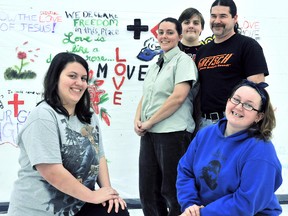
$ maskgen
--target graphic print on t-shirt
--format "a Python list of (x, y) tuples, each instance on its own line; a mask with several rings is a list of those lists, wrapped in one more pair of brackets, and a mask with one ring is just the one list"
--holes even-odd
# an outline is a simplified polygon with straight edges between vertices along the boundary
[(208, 165), (202, 168), (202, 174), (201, 178), (203, 178), (208, 187), (212, 190), (214, 190), (216, 189), (218, 184), (217, 182), (219, 173), (220, 173), (221, 167), (221, 163), (217, 160), (211, 160)]
[[(62, 161), (64, 167), (80, 182), (92, 190), (94, 189), (96, 180), (98, 174), (99, 168), (99, 128), (96, 126), (95, 128), (90, 125), (85, 125), (81, 128), (80, 132), (75, 131), (70, 128), (68, 123), (65, 120), (62, 122), (66, 124), (65, 128), (65, 132), (66, 136), (64, 142), (62, 141), (61, 149)], [(55, 215), (73, 215), (81, 208), (84, 203), (76, 199), (61, 192), (46, 182), (45, 183), (52, 198), (47, 204), (47, 211), (52, 208)]]
[(223, 54), (212, 56), (208, 56), (203, 58), (199, 60), (197, 67), (198, 67), (198, 71), (200, 71), (206, 69), (210, 69), (218, 67), (228, 67), (230, 66), (229, 61), (230, 59), (233, 55), (233, 53), (229, 53), (227, 54)]

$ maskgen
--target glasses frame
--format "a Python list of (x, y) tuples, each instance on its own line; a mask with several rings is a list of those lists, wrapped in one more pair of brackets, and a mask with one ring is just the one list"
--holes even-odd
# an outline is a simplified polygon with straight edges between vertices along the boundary
[[(258, 112), (259, 114), (260, 110), (255, 109), (252, 105), (245, 103), (242, 102), (238, 99), (234, 97), (230, 97), (229, 100), (232, 104), (237, 105), (241, 104), (242, 108), (248, 111), (254, 111)], [(247, 109), (247, 106), (245, 109), (245, 105), (249, 105), (251, 108), (251, 110), (249, 109)]]

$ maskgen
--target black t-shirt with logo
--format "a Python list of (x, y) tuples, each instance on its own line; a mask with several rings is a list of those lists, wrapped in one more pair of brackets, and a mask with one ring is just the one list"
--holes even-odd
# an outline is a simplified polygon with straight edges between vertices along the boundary
[(221, 43), (217, 44), (213, 41), (212, 41), (199, 49), (196, 56), (195, 62), (198, 69), (200, 83), (201, 99), (201, 109), (203, 113), (220, 112), (225, 111), (225, 107), (227, 100), (231, 93), (234, 86), (238, 84), (241, 80), (253, 75), (264, 73), (265, 76), (269, 75), (268, 68), (262, 48), (257, 41), (249, 37), (238, 34), (236, 34), (227, 40)]

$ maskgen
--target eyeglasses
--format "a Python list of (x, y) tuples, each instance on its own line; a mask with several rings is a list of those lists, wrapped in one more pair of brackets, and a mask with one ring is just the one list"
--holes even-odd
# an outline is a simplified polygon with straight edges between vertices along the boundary
[(237, 105), (241, 104), (244, 109), (248, 111), (252, 111), (253, 110), (259, 112), (261, 111), (256, 109), (253, 107), (253, 106), (247, 103), (243, 103), (238, 99), (234, 97), (232, 97), (228, 99), (232, 102), (230, 103), (232, 103), (236, 105)]

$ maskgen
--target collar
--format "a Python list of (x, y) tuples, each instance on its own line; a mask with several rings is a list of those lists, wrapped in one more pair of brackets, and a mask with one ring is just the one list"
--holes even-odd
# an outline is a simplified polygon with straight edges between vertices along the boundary
[(180, 48), (177, 46), (173, 48), (172, 49), (165, 53), (163, 53), (163, 56), (164, 62), (168, 62), (176, 55), (180, 52), (181, 52)]

